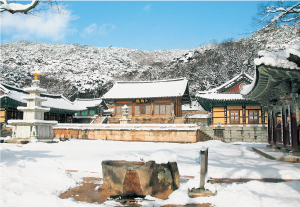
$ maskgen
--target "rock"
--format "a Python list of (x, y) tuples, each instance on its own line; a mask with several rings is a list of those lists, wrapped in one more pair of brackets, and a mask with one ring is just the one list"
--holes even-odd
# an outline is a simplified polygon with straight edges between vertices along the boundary
[(179, 173), (176, 161), (175, 162), (164, 164), (157, 164), (153, 161), (146, 162), (114, 161), (103, 161), (102, 164), (103, 177), (104, 183), (108, 188), (110, 192), (114, 195), (126, 196), (141, 197), (148, 195), (163, 199), (167, 199), (170, 194), (179, 187)]

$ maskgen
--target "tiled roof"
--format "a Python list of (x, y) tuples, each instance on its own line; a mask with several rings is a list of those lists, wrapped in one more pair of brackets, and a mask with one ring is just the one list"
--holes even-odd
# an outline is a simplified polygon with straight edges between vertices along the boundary
[(95, 107), (101, 105), (101, 104), (103, 101), (103, 100), (99, 98), (89, 99), (81, 99), (77, 98), (74, 102), (74, 104), (84, 107)]
[(189, 96), (188, 91), (188, 79), (174, 79), (172, 80), (149, 81), (131, 82), (116, 82), (112, 88), (101, 98), (104, 99), (121, 99), (142, 98), (151, 98), (174, 97), (181, 97), (185, 95)]
[[(70, 101), (63, 96), (64, 95), (41, 94), (42, 97), (46, 97), (47, 99), (46, 101), (42, 102), (42, 106), (44, 107), (51, 108), (67, 110), (72, 111), (79, 111), (86, 110), (86, 108), (75, 104)], [(11, 86), (6, 84), (0, 83), (0, 88), (5, 92), (4, 95), (0, 96), (0, 99), (4, 97), (7, 97), (21, 103), (27, 103), (27, 101), (22, 99), (22, 97), (29, 96), (28, 92), (27, 92), (22, 89), (14, 87)]]
[(245, 80), (249, 82), (253, 80), (253, 78), (247, 74), (243, 73), (241, 73), (227, 82), (211, 90), (207, 91), (199, 91), (196, 96), (197, 97), (206, 99), (219, 100), (242, 100), (244, 99), (240, 93), (222, 93), (227, 90), (231, 87), (233, 87), (238, 84), (242, 81)]

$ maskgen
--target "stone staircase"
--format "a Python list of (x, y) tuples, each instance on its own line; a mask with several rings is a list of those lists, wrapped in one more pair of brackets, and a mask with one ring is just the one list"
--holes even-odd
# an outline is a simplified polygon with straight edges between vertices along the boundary
[(98, 117), (97, 120), (95, 120), (94, 124), (102, 124), (107, 122), (107, 117)]
[(213, 140), (213, 138), (208, 135), (204, 132), (200, 130), (198, 131), (199, 135), (199, 141), (204, 141)]

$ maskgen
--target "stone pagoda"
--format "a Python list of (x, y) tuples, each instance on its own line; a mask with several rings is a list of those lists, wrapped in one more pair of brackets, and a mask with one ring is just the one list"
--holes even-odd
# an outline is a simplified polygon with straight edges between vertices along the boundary
[(12, 138), (6, 141), (13, 143), (20, 143), (23, 141), (36, 141), (49, 142), (53, 141), (53, 126), (57, 126), (57, 121), (44, 121), (44, 113), (50, 111), (50, 108), (42, 107), (42, 103), (48, 99), (40, 96), (40, 94), (46, 92), (46, 90), (39, 87), (39, 82), (38, 77), (40, 74), (37, 70), (33, 74), (35, 77), (32, 83), (32, 86), (28, 88), (24, 88), (25, 92), (29, 92), (29, 96), (23, 97), (21, 98), (27, 101), (27, 107), (23, 107), (19, 106), (17, 109), (20, 111), (23, 111), (23, 120), (8, 120), (8, 123), (13, 126), (12, 134)]

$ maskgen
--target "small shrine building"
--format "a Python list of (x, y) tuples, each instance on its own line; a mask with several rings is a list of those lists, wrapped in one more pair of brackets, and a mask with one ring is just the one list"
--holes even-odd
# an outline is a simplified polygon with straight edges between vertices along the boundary
[(300, 92), (300, 42), (284, 50), (277, 52), (273, 52), (259, 51), (259, 58), (255, 59), (256, 73), (255, 78), (250, 85), (244, 87), (242, 91), (243, 97), (248, 98), (252, 100), (257, 101), (264, 106), (264, 110), (268, 113), (268, 141), (271, 146), (278, 147), (285, 151), (290, 151), (288, 150), (299, 152), (300, 150), (300, 100), (299, 96)]
[(200, 91), (196, 94), (196, 98), (202, 107), (207, 111), (211, 112), (211, 126), (202, 128), (200, 129), (202, 130), (215, 139), (219, 139), (226, 142), (239, 141), (250, 141), (252, 142), (267, 141), (265, 124), (267, 123), (267, 115), (259, 102), (243, 97), (240, 93), (241, 89), (246, 85), (252, 82), (253, 78), (245, 73), (241, 73), (227, 82), (211, 90), (205, 91)]
[(261, 106), (257, 101), (254, 101), (248, 98), (243, 98), (240, 92), (243, 87), (244, 86), (252, 82), (253, 78), (248, 75), (244, 73), (242, 73), (225, 83), (218, 87), (208, 91), (199, 91), (196, 96), (197, 100), (206, 111), (210, 111), (212, 114), (211, 121), (211, 125), (215, 126), (228, 125), (235, 125), (258, 124), (265, 124), (266, 118)]
[(131, 119), (131, 123), (174, 123), (175, 117), (182, 117), (182, 105), (190, 102), (190, 98), (188, 84), (188, 80), (184, 78), (179, 79), (168, 80), (146, 81), (117, 82), (114, 85), (102, 98), (103, 100), (113, 102), (114, 106), (114, 112), (113, 116), (118, 119), (109, 118), (111, 124), (113, 122), (118, 123), (122, 115), (122, 108), (124, 105), (128, 105), (129, 117)]

